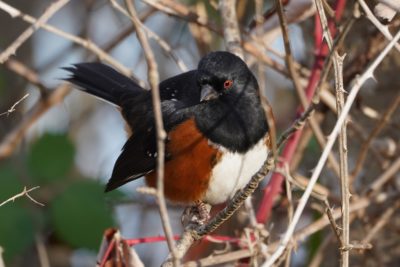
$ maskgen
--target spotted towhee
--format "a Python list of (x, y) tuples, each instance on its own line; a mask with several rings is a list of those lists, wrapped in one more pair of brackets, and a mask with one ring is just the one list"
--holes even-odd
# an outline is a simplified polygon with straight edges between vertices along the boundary
[[(173, 77), (163, 81), (159, 86), (164, 127), (167, 133), (165, 167), (165, 197), (174, 202), (189, 204), (203, 201), (212, 205), (224, 202), (234, 195), (236, 191), (244, 187), (265, 161), (269, 148), (269, 128), (261, 104), (257, 80), (244, 62), (238, 57), (228, 52), (212, 52), (201, 59), (197, 69)], [(156, 134), (151, 93), (120, 73), (101, 63), (81, 63), (65, 69), (72, 74), (67, 80), (80, 87), (83, 91), (101, 98), (120, 107), (123, 116), (132, 132), (115, 164), (111, 177), (106, 187), (106, 191), (111, 191), (128, 182), (145, 175), (147, 185), (156, 187), (156, 159), (157, 155)]]

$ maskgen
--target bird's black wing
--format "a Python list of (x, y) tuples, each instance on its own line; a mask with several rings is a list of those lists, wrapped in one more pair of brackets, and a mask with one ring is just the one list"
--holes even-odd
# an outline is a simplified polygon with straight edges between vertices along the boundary
[[(138, 96), (124, 99), (121, 103), (122, 113), (132, 130), (132, 135), (125, 144), (120, 155), (115, 164), (112, 175), (106, 187), (106, 191), (110, 191), (128, 182), (136, 179), (154, 170), (156, 166), (157, 152), (156, 131), (150, 91)], [(191, 71), (163, 81), (160, 85), (161, 107), (163, 116), (164, 128), (168, 132), (185, 120), (191, 117), (191, 107), (199, 103), (200, 95), (195, 78), (195, 71)], [(169, 159), (168, 151), (166, 151), (166, 160)]]

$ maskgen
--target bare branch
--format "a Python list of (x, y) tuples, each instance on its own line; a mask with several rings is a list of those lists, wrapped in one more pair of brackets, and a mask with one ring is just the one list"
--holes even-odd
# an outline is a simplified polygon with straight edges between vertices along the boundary
[[(49, 5), (49, 6), (38, 20), (31, 26), (22, 33), (9, 47), (0, 54), (0, 63), (4, 63), (10, 56), (15, 54), (18, 48), (38, 29), (45, 23), (58, 11), (70, 1), (68, 0), (59, 0)], [(17, 14), (15, 10), (9, 8), (3, 10), (8, 11), (11, 16), (15, 16)], [(6, 4), (0, 1), (0, 8), (4, 7), (7, 8)]]
[(367, 243), (371, 242), (376, 235), (385, 225), (389, 223), (391, 219), (393, 214), (399, 209), (400, 205), (400, 201), (396, 201), (392, 206), (385, 210), (385, 211), (377, 220), (377, 221), (373, 227), (368, 231), (367, 235), (363, 239), (361, 243)]
[(13, 202), (18, 198), (25, 196), (31, 200), (33, 202), (38, 205), (43, 206), (45, 205), (39, 202), (29, 195), (30, 192), (39, 188), (41, 187), (39, 186), (37, 186), (29, 189), (28, 190), (25, 186), (22, 192), (17, 194), (10, 198), (6, 200), (1, 203), (0, 202), (0, 207), (10, 202)]
[(219, 3), (219, 9), (222, 19), (225, 45), (228, 51), (229, 51), (243, 59), (244, 58), (243, 51), (241, 45), (241, 39), (240, 32), (237, 19), (236, 8), (236, 0), (220, 0)]
[(356, 165), (353, 170), (351, 175), (353, 180), (359, 173), (365, 161), (367, 155), (368, 149), (370, 146), (373, 140), (382, 130), (389, 122), (391, 117), (396, 110), (400, 104), (400, 93), (398, 93), (396, 97), (395, 97), (393, 101), (382, 115), (382, 116), (378, 123), (369, 135), (367, 139), (363, 143), (356, 161)]
[(36, 249), (37, 251), (38, 257), (40, 264), (41, 267), (49, 267), (51, 266), (50, 263), (48, 252), (46, 249), (46, 245), (44, 241), (42, 236), (38, 233), (35, 236)]
[(400, 169), (400, 157), (398, 157), (386, 170), (386, 171), (382, 173), (379, 177), (374, 180), (374, 181), (369, 187), (366, 193), (371, 194), (375, 192), (375, 193), (395, 175)]
[[(154, 39), (161, 48), (174, 60), (182, 72), (186, 72), (188, 69), (181, 58), (178, 57), (169, 44), (153, 31), (142, 23), (141, 26), (148, 36), (150, 38)], [(129, 18), (130, 17), (126, 10), (114, 0), (110, 0), (112, 6), (120, 12)]]
[(29, 96), (29, 94), (25, 94), (23, 97), (16, 102), (6, 111), (2, 113), (0, 113), (0, 116), (6, 115), (8, 116), (13, 112), (16, 110), (15, 107)]
[(113, 58), (106, 52), (97, 46), (96, 44), (89, 40), (81, 38), (75, 35), (68, 33), (48, 24), (44, 23), (38, 24), (38, 19), (23, 13), (11, 6), (1, 1), (2, 5), (0, 5), (0, 9), (7, 11), (11, 11), (14, 16), (12, 17), (19, 17), (23, 20), (31, 24), (44, 29), (61, 37), (71, 41), (87, 49), (96, 55), (99, 59), (104, 61), (116, 68), (120, 72), (132, 78), (142, 87), (146, 87), (146, 84), (135, 76), (130, 69), (126, 67)]
[(18, 145), (23, 137), (25, 133), (33, 123), (39, 119), (47, 110), (61, 102), (64, 98), (70, 91), (70, 86), (64, 83), (57, 88), (53, 90), (47, 95), (46, 95), (39, 100), (35, 106), (30, 109), (24, 117), (20, 124), (9, 133), (5, 137), (0, 144), (0, 160), (5, 158), (12, 154), (12, 153)]
[[(366, 15), (366, 16), (375, 26), (387, 39), (387, 40), (391, 41), (393, 38), (393, 37), (389, 31), (388, 27), (381, 24), (378, 20), (374, 15), (367, 5), (364, 0), (358, 0), (358, 1), (360, 4)], [(396, 43), (395, 46), (396, 50), (400, 52), (400, 44)]]

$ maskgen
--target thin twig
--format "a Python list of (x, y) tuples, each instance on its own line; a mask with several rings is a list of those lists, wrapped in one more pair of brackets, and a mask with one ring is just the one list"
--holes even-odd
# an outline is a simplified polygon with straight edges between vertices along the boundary
[(43, 238), (38, 232), (35, 236), (35, 240), (38, 257), (40, 263), (40, 267), (48, 267), (52, 266), (50, 264), (49, 256), (47, 251), (46, 246), (43, 240)]
[(0, 113), (0, 116), (6, 115), (8, 116), (13, 112), (16, 110), (15, 107), (29, 96), (29, 94), (25, 94), (23, 97), (16, 102), (6, 111), (2, 113)]
[(247, 258), (257, 256), (258, 252), (256, 251), (252, 251), (248, 248), (246, 249), (230, 252), (220, 255), (212, 255), (205, 258), (194, 261), (190, 261), (185, 263), (183, 266), (186, 267), (194, 267), (203, 266), (201, 267), (210, 266), (214, 266), (225, 263), (229, 265), (226, 266), (234, 266), (229, 264), (244, 258)]
[(358, 157), (356, 161), (356, 165), (351, 173), (352, 179), (356, 178), (361, 170), (366, 158), (368, 150), (373, 140), (389, 122), (391, 117), (396, 110), (400, 104), (400, 93), (398, 93), (394, 100), (382, 115), (380, 120), (379, 120), (377, 124), (371, 132), (368, 137), (363, 143), (360, 149), (360, 151)]
[[(68, 33), (48, 24), (44, 23), (39, 25), (42, 29), (46, 30), (63, 38), (71, 41), (81, 46), (95, 54), (100, 60), (102, 60), (116, 68), (117, 70), (133, 79), (142, 87), (146, 87), (146, 83), (141, 80), (134, 75), (131, 70), (123, 65), (113, 58), (107, 53), (90, 40), (81, 38), (75, 35)], [(37, 25), (38, 19), (26, 14), (4, 2), (1, 2), (0, 9), (10, 14), (14, 18), (20, 18), (25, 21), (33, 25)]]
[(369, 184), (368, 190), (364, 193), (370, 194), (378, 192), (381, 187), (388, 182), (391, 178), (395, 176), (395, 174), (399, 172), (400, 168), (400, 157), (398, 157), (379, 177), (373, 180), (375, 181), (370, 185)]
[(385, 225), (391, 221), (392, 216), (400, 207), (400, 201), (396, 201), (392, 206), (385, 210), (385, 212), (375, 221), (377, 221), (374, 226), (370, 229), (369, 229), (367, 234), (360, 243), (370, 243), (376, 235)]
[[(51, 4), (50, 4), (42, 15), (33, 25), (28, 28), (6, 49), (0, 54), (0, 63), (4, 63), (10, 56), (15, 54), (18, 48), (38, 29), (45, 23), (58, 11), (70, 1), (68, 0), (58, 0), (58, 1)], [(1, 1), (0, 2), (2, 5), (1, 4), (0, 8), (4, 6), (6, 4)]]
[[(382, 25), (379, 21), (374, 15), (364, 0), (359, 0), (357, 1), (361, 4), (360, 5), (364, 11), (366, 16), (374, 25), (386, 38), (389, 42), (390, 41), (394, 38), (393, 37), (388, 28), (388, 26), (386, 26)], [(395, 46), (396, 50), (400, 52), (400, 44), (396, 43)]]
[(271, 266), (282, 254), (285, 250), (292, 236), (296, 226), (304, 209), (313, 187), (317, 180), (327, 159), (328, 155), (334, 144), (339, 131), (346, 118), (355, 99), (361, 87), (368, 79), (373, 77), (373, 72), (400, 38), (400, 31), (398, 31), (394, 38), (385, 48), (373, 62), (365, 71), (362, 75), (358, 77), (350, 90), (350, 93), (344, 106), (341, 114), (337, 120), (334, 128), (328, 138), (327, 144), (318, 162), (310, 179), (310, 182), (300, 200), (295, 212), (293, 220), (289, 226), (282, 239), (278, 248), (269, 259), (265, 262), (264, 267)]
[[(303, 191), (304, 191), (307, 186), (309, 182), (309, 179), (303, 176), (299, 175), (300, 174), (293, 175), (285, 170), (282, 170), (282, 168), (276, 168), (275, 171), (280, 173), (283, 174), (288, 181), (289, 182)], [(316, 199), (321, 200), (319, 201), (324, 201), (328, 196), (330, 194), (328, 189), (323, 186), (319, 185), (321, 184), (316, 184), (313, 189), (312, 196)]]
[(30, 68), (26, 65), (16, 59), (10, 58), (4, 64), (8, 69), (14, 72), (35, 86), (39, 89), (41, 95), (45, 95), (48, 90), (48, 89), (40, 80), (40, 79), (35, 71)]
[[(285, 179), (286, 191), (286, 193), (288, 201), (288, 224), (290, 224), (293, 218), (294, 208), (293, 200), (292, 195), (292, 190), (291, 185), (289, 181), (289, 179)], [(287, 251), (287, 253), (285, 261), (285, 267), (289, 267), (291, 262), (292, 246), (290, 246)], [(290, 177), (290, 172), (289, 165), (287, 164), (285, 164), (285, 172), (288, 178), (289, 175)]]
[[(141, 26), (144, 30), (148, 36), (150, 38), (154, 39), (161, 48), (174, 60), (182, 72), (186, 72), (188, 69), (186, 65), (184, 64), (183, 60), (178, 57), (169, 44), (153, 31), (142, 23)], [(110, 1), (112, 6), (127, 17), (130, 17), (126, 10), (115, 0), (108, 0)]]
[(235, 54), (243, 59), (243, 50), (241, 46), (241, 38), (238, 23), (236, 11), (236, 0), (219, 0), (219, 10), (221, 15), (223, 27), (224, 36), (224, 40), (227, 50)]
[(47, 94), (38, 101), (26, 114), (20, 124), (9, 133), (5, 137), (0, 144), (0, 160), (5, 158), (11, 155), (20, 142), (23, 137), (25, 133), (33, 123), (37, 121), (42, 115), (52, 107), (60, 103), (70, 91), (70, 85), (63, 83), (58, 87)]
[[(339, 146), (341, 193), (342, 213), (342, 229), (340, 241), (341, 257), (340, 263), (342, 267), (349, 267), (349, 251), (346, 249), (349, 245), (350, 223), (349, 215), (350, 197), (349, 185), (348, 166), (347, 131), (347, 120), (345, 120), (340, 128), (339, 137)], [(323, 31), (323, 35), (328, 45), (329, 50), (333, 53), (333, 64), (335, 72), (335, 82), (336, 102), (337, 116), (339, 117), (341, 114), (345, 100), (344, 99), (343, 74), (343, 62), (345, 55), (340, 56), (335, 48), (332, 36), (329, 30), (328, 22), (326, 17), (322, 0), (316, 0), (315, 2)]]
[(200, 16), (196, 13), (190, 10), (184, 5), (177, 1), (169, 0), (162, 0), (158, 1), (154, 0), (142, 0), (147, 4), (165, 13), (179, 18), (186, 21), (195, 23), (200, 26), (205, 27), (209, 29), (214, 32), (221, 34), (222, 32), (217, 26), (210, 22), (205, 18)]
[(179, 266), (179, 262), (180, 258), (178, 257), (174, 242), (172, 229), (169, 221), (164, 194), (164, 177), (165, 145), (166, 133), (164, 129), (162, 117), (161, 104), (159, 90), (158, 86), (159, 82), (159, 76), (156, 62), (148, 40), (142, 28), (142, 24), (138, 18), (136, 10), (132, 1), (130, 0), (125, 0), (126, 5), (132, 22), (135, 27), (140, 44), (141, 43), (148, 66), (148, 79), (151, 87), (153, 108), (155, 119), (157, 138), (157, 167), (156, 171), (157, 175), (157, 198), (160, 215), (165, 234), (167, 238), (167, 243), (172, 256), (174, 266)]
[(13, 202), (18, 198), (25, 196), (31, 200), (33, 202), (38, 205), (43, 206), (45, 205), (39, 202), (29, 195), (30, 192), (39, 188), (41, 187), (39, 186), (37, 186), (29, 189), (28, 190), (25, 186), (22, 192), (17, 194), (10, 198), (6, 200), (1, 203), (0, 202), (0, 207), (10, 202)]
[(337, 225), (333, 215), (333, 212), (328, 200), (326, 198), (323, 202), (325, 206), (325, 211), (329, 220), (330, 224), (335, 235), (340, 245), (340, 247), (344, 247), (341, 230), (339, 226)]
[[(190, 10), (184, 5), (174, 1), (168, 0), (162, 0), (158, 1), (152, 0), (142, 0), (147, 4), (167, 14), (192, 23), (196, 23), (198, 25), (218, 34), (218, 35), (222, 35), (222, 31), (218, 28), (212, 23), (205, 18), (194, 12)], [(242, 44), (243, 50), (252, 55), (259, 61), (269, 66), (276, 71), (284, 75), (284, 76), (288, 76), (287, 70), (283, 65), (269, 57), (267, 54), (262, 51), (255, 45), (250, 42), (244, 40)], [(246, 39), (245, 36), (242, 37)]]
[[(391, 195), (384, 193), (373, 197), (363, 197), (358, 199), (351, 203), (350, 208), (350, 213), (360, 212), (371, 206), (371, 205), (376, 203), (379, 204), (389, 200), (390, 199), (394, 199), (400, 195), (397, 193)], [(327, 226), (331, 224), (328, 218), (324, 216), (319, 219), (304, 227), (296, 231), (293, 238), (296, 242), (303, 241), (308, 237), (313, 234), (321, 230)], [(334, 220), (338, 220), (341, 216), (342, 212), (340, 207), (332, 210), (332, 216)], [(270, 244), (270, 247), (275, 249), (281, 242), (278, 244)]]

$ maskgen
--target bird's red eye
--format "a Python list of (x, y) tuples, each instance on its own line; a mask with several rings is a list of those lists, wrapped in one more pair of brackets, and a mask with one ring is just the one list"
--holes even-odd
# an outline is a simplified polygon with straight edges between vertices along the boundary
[(226, 89), (230, 89), (232, 87), (233, 83), (233, 81), (231, 80), (226, 80), (224, 83), (224, 88)]

